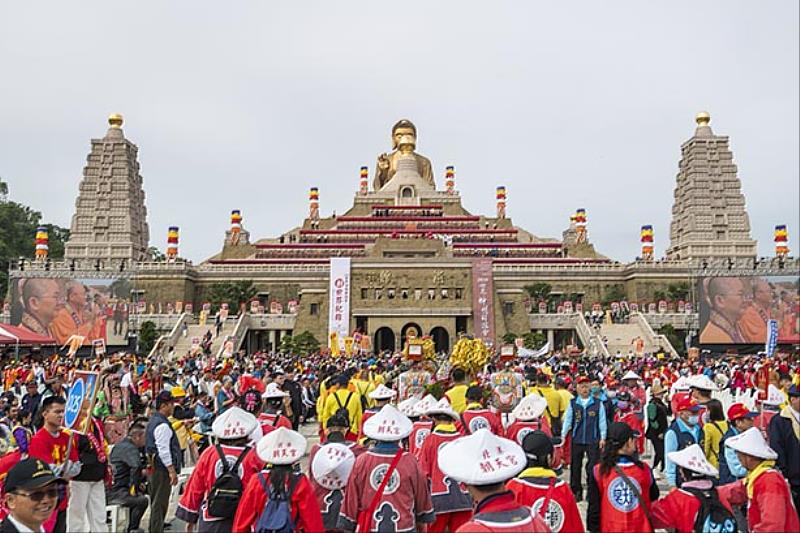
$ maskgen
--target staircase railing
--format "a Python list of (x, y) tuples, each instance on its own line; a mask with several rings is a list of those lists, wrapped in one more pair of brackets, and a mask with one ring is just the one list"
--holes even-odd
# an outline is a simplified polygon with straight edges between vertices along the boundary
[(243, 335), (249, 328), (249, 316), (246, 312), (242, 311), (239, 316), (234, 328), (229, 335), (227, 335), (218, 349), (216, 354), (217, 358), (222, 358), (226, 342), (229, 337), (233, 337), (234, 341), (233, 351), (237, 351), (243, 341)]
[(670, 355), (675, 356), (679, 355), (666, 336), (661, 334), (656, 333), (644, 316), (637, 312), (630, 314), (630, 320), (638, 324), (639, 328), (644, 332), (646, 340), (652, 345), (667, 351)]
[(159, 353), (159, 352), (163, 354), (163, 350), (174, 346), (180, 334), (183, 323), (191, 316), (185, 312), (180, 315), (180, 316), (168, 334), (162, 335), (158, 338), (153, 347), (148, 355), (149, 357), (153, 357)]
[(573, 313), (573, 319), (575, 328), (585, 347), (588, 353), (592, 354), (596, 353), (605, 357), (609, 357), (610, 355), (607, 348), (603, 342), (601, 336), (599, 335), (590, 327), (581, 313)]

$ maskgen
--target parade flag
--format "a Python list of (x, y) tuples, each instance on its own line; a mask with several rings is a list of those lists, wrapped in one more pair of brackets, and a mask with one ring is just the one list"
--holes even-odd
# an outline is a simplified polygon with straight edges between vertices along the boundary
[(765, 351), (768, 357), (772, 356), (777, 346), (778, 340), (778, 324), (777, 320), (771, 319), (767, 321), (767, 337), (765, 345)]
[(779, 257), (784, 257), (789, 254), (788, 241), (788, 231), (786, 225), (776, 225), (774, 232), (775, 254)]
[(344, 257), (330, 258), (329, 303), (329, 324), (328, 329), (332, 354), (344, 351), (344, 340), (350, 333), (350, 282), (351, 271), (350, 258)]
[(37, 228), (35, 236), (35, 258), (38, 260), (43, 260), (47, 259), (49, 248), (49, 235), (46, 227), (41, 226)]
[(453, 194), (455, 190), (455, 175), (454, 166), (447, 166), (445, 172), (445, 181), (446, 193)]

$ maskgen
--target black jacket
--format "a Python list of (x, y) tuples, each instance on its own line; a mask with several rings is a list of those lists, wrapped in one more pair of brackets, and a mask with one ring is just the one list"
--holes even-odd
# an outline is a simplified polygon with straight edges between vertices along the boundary
[(800, 488), (800, 443), (795, 435), (793, 430), (790, 409), (787, 407), (779, 413), (773, 416), (768, 427), (769, 445), (779, 455), (775, 463), (791, 485), (795, 490)]
[(7, 518), (0, 522), (0, 533), (19, 533), (19, 531), (10, 520)]
[[(95, 482), (104, 480), (108, 458), (106, 455), (106, 462), (100, 463), (96, 452), (92, 446), (90, 441), (84, 434), (78, 434), (78, 449), (79, 459), (82, 464), (80, 472), (73, 480), (80, 481)], [(92, 423), (91, 430), (100, 445), (103, 445), (101, 437)]]

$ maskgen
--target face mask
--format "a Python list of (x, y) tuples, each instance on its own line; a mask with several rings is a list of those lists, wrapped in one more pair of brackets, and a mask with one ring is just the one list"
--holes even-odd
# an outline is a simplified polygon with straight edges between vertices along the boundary
[(628, 408), (629, 404), (627, 401), (619, 401), (617, 404), (618, 407), (623, 410)]
[(688, 423), (689, 425), (694, 426), (698, 424), (699, 422), (699, 416), (697, 415), (693, 415), (689, 417)]
[(592, 387), (590, 390), (591, 394), (594, 396), (599, 396), (601, 392), (602, 389), (599, 387)]

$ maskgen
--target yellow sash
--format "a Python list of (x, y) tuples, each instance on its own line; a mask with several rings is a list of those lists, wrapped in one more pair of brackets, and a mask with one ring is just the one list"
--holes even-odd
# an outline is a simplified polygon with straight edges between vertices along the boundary
[(759, 476), (768, 470), (774, 468), (775, 464), (775, 460), (764, 460), (753, 470), (746, 475), (745, 480), (748, 500), (752, 499), (755, 482)]

